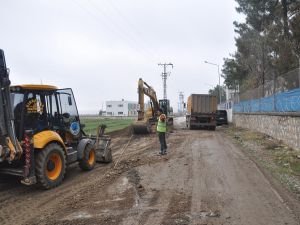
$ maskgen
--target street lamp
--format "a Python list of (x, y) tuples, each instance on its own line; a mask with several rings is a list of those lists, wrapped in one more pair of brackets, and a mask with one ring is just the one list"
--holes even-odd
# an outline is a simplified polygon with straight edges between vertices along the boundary
[(219, 81), (219, 102), (221, 105), (221, 91), (220, 80), (220, 76), (219, 65), (217, 64), (206, 61), (204, 61), (204, 63), (216, 66), (218, 67), (218, 71)]

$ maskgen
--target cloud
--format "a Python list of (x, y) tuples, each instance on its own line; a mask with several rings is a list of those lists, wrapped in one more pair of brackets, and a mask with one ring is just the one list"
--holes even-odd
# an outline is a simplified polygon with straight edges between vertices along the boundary
[(106, 100), (137, 100), (137, 82), (140, 76), (155, 88), (159, 97), (163, 95), (161, 74), (162, 70), (156, 63), (172, 62), (175, 66), (167, 82), (168, 88), (168, 95), (175, 110), (177, 109), (178, 91), (184, 91), (186, 97), (192, 93), (206, 93), (211, 88), (208, 84), (216, 85), (219, 81), (216, 67), (204, 64), (204, 59), (222, 65), (222, 59), (235, 50), (234, 41), (233, 20), (240, 17), (235, 13), (235, 0), (225, 1), (206, 1), (192, 0), (182, 1), (166, 0), (162, 1), (154, 0), (106, 0), (100, 1), (92, 0), (36, 1), (32, 0), (24, 1), (3, 1), (0, 11), (0, 25), (2, 32), (0, 39), (1, 47), (5, 51), (8, 65), (11, 70), (11, 79), (14, 84), (21, 83), (47, 83), (56, 85), (60, 87), (72, 87), (76, 97), (79, 111), (97, 113)]

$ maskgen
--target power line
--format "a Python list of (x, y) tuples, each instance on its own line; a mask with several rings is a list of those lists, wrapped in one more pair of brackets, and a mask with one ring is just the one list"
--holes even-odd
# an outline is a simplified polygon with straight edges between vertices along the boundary
[(151, 44), (142, 37), (141, 33), (136, 27), (122, 12), (111, 0), (106, 0), (106, 2), (110, 4), (110, 5), (121, 19), (122, 22), (128, 26), (126, 27), (133, 31), (132, 34), (133, 35), (135, 34), (138, 41), (140, 40), (140, 43), (144, 49), (156, 59), (160, 58), (152, 49), (147, 47), (148, 46), (152, 46)]
[[(128, 42), (132, 43), (133, 48), (137, 51), (145, 56), (146, 56), (147, 59), (151, 61), (155, 61), (154, 60), (149, 52), (148, 52), (139, 44), (137, 39), (125, 28), (123, 27), (109, 15), (111, 13), (107, 13), (102, 6), (101, 8), (91, 0), (86, 1), (98, 12), (103, 15), (104, 18), (114, 27), (116, 31), (125, 37), (127, 41)], [(100, 5), (103, 6), (103, 5), (104, 4)]]
[[(138, 45), (134, 37), (129, 33), (121, 26), (109, 16), (109, 14), (104, 11), (102, 7), (100, 8), (91, 0), (86, 1), (98, 12), (113, 26), (116, 32), (117, 33), (121, 34), (126, 39), (128, 44), (130, 43), (130, 46), (149, 60), (152, 61), (152, 60), (148, 53), (144, 51), (143, 50), (142, 48), (140, 49), (137, 47)], [(110, 27), (112, 27), (111, 25)]]
[[(102, 14), (102, 17), (105, 18), (106, 22), (100, 19), (100, 17), (89, 9), (88, 7), (84, 6), (77, 1), (76, 0), (72, 0), (79, 8), (86, 12), (89, 16), (97, 21), (99, 21), (100, 20), (105, 27), (112, 33), (121, 38), (121, 40), (125, 41), (127, 44), (129, 48), (130, 48), (141, 55), (147, 60), (154, 61), (147, 53), (143, 52), (135, 46), (137, 46), (138, 45), (134, 42), (133, 42), (132, 38), (129, 38), (123, 33), (119, 31), (121, 30), (116, 28), (117, 25), (113, 21), (109, 22), (108, 19), (109, 18), (106, 13), (105, 13), (92, 3), (90, 1), (90, 5), (95, 6), (93, 7), (98, 13)], [(115, 26), (111, 26), (106, 23), (109, 23), (114, 25)]]

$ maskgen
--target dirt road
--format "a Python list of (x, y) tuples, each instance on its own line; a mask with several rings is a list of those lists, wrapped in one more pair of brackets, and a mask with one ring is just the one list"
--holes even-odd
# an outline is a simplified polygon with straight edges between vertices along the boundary
[[(33, 187), (26, 187), (19, 184), (13, 177), (1, 177), (0, 184), (0, 218), (1, 224), (83, 224), (136, 225), (141, 224), (154, 225), (158, 224), (167, 225), (179, 224), (216, 225), (222, 224), (243, 225), (269, 225), (300, 224), (300, 203), (296, 201), (290, 202), (286, 196), (293, 198), (285, 189), (279, 187), (244, 154), (242, 150), (235, 146), (230, 139), (225, 136), (221, 128), (214, 131), (195, 130), (191, 131), (183, 129), (184, 121), (180, 118), (176, 120), (177, 126), (173, 133), (169, 134), (167, 140), (169, 147), (168, 155), (163, 157), (157, 155), (159, 147), (156, 135), (140, 136), (129, 136), (115, 137), (113, 141), (114, 158), (118, 165), (100, 165), (93, 171), (86, 173), (74, 166), (67, 171), (67, 176), (63, 184), (54, 190), (43, 191)], [(123, 148), (128, 143), (128, 149)]]

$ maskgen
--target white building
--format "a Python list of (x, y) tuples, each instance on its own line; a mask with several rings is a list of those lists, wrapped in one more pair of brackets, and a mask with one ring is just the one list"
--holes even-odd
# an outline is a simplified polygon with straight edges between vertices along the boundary
[(137, 109), (138, 111), (138, 103), (133, 101), (127, 101), (124, 100), (120, 101), (106, 101), (106, 116), (137, 116), (138, 114)]

